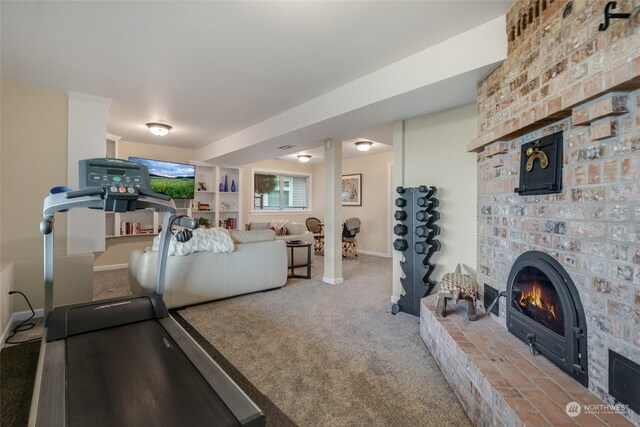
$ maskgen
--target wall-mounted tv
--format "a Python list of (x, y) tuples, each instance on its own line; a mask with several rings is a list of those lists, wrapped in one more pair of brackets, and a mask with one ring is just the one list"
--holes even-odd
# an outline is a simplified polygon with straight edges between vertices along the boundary
[(163, 192), (169, 195), (174, 199), (194, 199), (195, 177), (195, 166), (187, 164), (169, 162), (142, 158), (134, 157), (129, 157), (128, 160), (134, 162), (147, 166), (149, 171), (151, 188), (152, 191)]

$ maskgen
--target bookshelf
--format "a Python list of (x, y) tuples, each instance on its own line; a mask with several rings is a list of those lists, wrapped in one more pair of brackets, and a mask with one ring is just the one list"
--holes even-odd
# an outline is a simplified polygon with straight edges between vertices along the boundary
[[(203, 218), (213, 227), (225, 227), (231, 229), (241, 229), (241, 197), (240, 168), (220, 167), (197, 161), (189, 162), (196, 166), (194, 199), (173, 200), (179, 213), (199, 219)], [(133, 212), (117, 213), (110, 212), (106, 213), (105, 237), (109, 239), (127, 237), (145, 237), (154, 236), (159, 233), (164, 216), (148, 209)], [(220, 191), (224, 186), (225, 176), (227, 181), (227, 191)], [(116, 152), (112, 150), (111, 154), (108, 146), (107, 153), (115, 157)], [(233, 183), (236, 191), (230, 191)]]

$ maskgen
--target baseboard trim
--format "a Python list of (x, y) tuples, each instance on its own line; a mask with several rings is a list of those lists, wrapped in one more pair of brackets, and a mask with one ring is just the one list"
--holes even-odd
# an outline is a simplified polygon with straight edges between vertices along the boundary
[(392, 256), (391, 254), (378, 252), (364, 250), (358, 249), (358, 253), (361, 254), (375, 256), (387, 258), (391, 258)]
[(125, 263), (123, 264), (106, 265), (102, 266), (94, 266), (94, 272), (120, 269), (129, 268), (129, 263)]
[[(28, 319), (31, 315), (31, 311), (23, 311), (19, 312), (14, 312), (11, 316), (5, 328), (0, 336), (0, 348), (4, 347), (5, 342), (9, 334), (14, 323), (20, 321)], [(38, 309), (34, 310), (35, 314), (34, 318), (40, 318), (44, 316), (44, 311), (43, 307)]]
[(340, 284), (344, 283), (344, 279), (341, 277), (337, 278), (323, 277), (323, 282), (331, 285)]

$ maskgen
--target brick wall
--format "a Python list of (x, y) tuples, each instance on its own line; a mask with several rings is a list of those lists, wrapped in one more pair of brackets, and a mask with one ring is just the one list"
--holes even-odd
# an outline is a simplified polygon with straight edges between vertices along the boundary
[[(511, 266), (519, 254), (529, 250), (541, 250), (554, 256), (566, 269), (577, 286), (587, 316), (590, 390), (606, 401), (614, 402), (608, 394), (608, 348), (640, 364), (640, 89), (640, 19), (612, 21), (607, 32), (599, 32), (597, 26), (603, 19), (605, 1), (526, 0), (516, 2), (507, 17), (508, 59), (478, 86), (478, 138), (469, 144), (469, 150), (478, 151), (478, 280), (504, 291)], [(520, 145), (560, 130), (564, 131), (563, 190), (560, 194), (522, 197), (513, 192), (519, 183)], [(632, 10), (632, 1), (618, 1), (617, 13)], [(632, 412), (631, 420), (639, 425), (640, 416)], [(504, 307), (500, 319), (504, 324)]]
[[(636, 14), (632, 20), (612, 20), (609, 29), (604, 32), (598, 31), (598, 24), (603, 21), (605, 0), (518, 0), (507, 14), (508, 58), (478, 86), (478, 138), (470, 142), (469, 149), (475, 151), (494, 141), (511, 139), (536, 129), (543, 125), (571, 115), (572, 108), (607, 91), (626, 90), (640, 87), (640, 40), (639, 36), (640, 14)], [(632, 8), (632, 0), (620, 0), (614, 12), (629, 12)]]

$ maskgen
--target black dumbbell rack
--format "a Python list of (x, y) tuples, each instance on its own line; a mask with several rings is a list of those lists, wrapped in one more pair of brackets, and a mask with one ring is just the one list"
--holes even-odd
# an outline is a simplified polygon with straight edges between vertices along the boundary
[(402, 252), (404, 259), (400, 264), (405, 277), (400, 279), (406, 295), (401, 296), (397, 304), (393, 304), (392, 311), (395, 315), (399, 310), (419, 317), (420, 311), (420, 300), (429, 294), (435, 285), (429, 278), (435, 266), (428, 262), (433, 253), (441, 249), (441, 243), (434, 237), (440, 234), (440, 227), (434, 223), (440, 218), (440, 213), (434, 209), (439, 205), (439, 201), (434, 197), (437, 191), (436, 187), (423, 185), (415, 188), (398, 187), (396, 191), (400, 196), (394, 201), (398, 209), (393, 216), (401, 223), (394, 225), (393, 232), (399, 237), (393, 242), (394, 249)]

